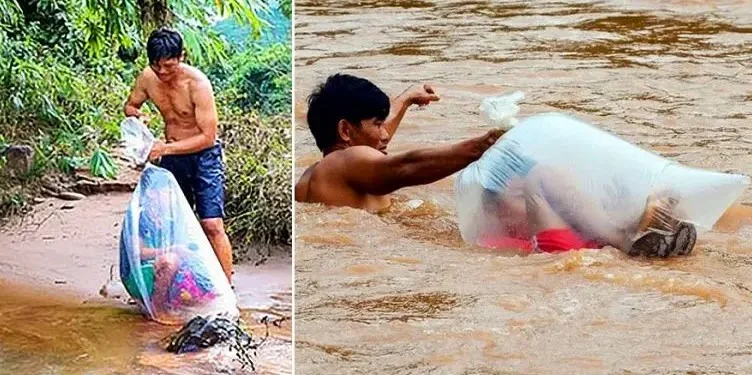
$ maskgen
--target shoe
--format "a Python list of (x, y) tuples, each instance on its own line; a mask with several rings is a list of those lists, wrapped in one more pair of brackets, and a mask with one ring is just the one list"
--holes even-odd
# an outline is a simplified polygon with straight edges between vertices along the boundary
[(695, 226), (686, 222), (680, 222), (673, 233), (654, 229), (649, 229), (641, 234), (638, 238), (634, 240), (627, 253), (632, 256), (643, 255), (650, 257), (658, 257), (679, 256), (687, 255), (691, 253), (696, 243), (697, 233)]

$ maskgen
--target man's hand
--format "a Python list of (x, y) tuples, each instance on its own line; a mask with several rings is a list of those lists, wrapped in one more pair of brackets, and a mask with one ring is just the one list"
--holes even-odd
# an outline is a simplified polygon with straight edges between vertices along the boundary
[(148, 125), (148, 124), (151, 120), (151, 118), (147, 115), (143, 113), (139, 112), (136, 116), (138, 120), (142, 122), (144, 125)]
[(396, 131), (401, 121), (409, 107), (414, 104), (422, 107), (427, 106), (430, 102), (440, 100), (439, 96), (435, 94), (434, 88), (427, 84), (420, 84), (409, 87), (398, 96), (392, 100), (391, 105), (390, 112), (384, 123), (391, 138)]
[(153, 161), (160, 158), (161, 157), (165, 154), (167, 147), (165, 143), (159, 140), (156, 140), (149, 154), (147, 159), (150, 161)]
[(420, 84), (410, 88), (408, 91), (408, 96), (410, 104), (415, 104), (421, 106), (426, 106), (431, 102), (440, 100), (439, 96), (435, 92), (433, 88), (428, 84)]
[(477, 147), (478, 157), (495, 144), (500, 137), (504, 135), (506, 131), (500, 128), (495, 128), (480, 137), (476, 138), (477, 142)]

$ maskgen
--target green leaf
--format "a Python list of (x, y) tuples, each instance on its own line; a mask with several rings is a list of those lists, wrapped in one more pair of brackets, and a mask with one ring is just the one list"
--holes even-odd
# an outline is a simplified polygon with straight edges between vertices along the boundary
[(117, 175), (118, 169), (109, 153), (105, 149), (98, 148), (92, 155), (90, 161), (90, 173), (94, 176), (109, 179), (114, 179)]

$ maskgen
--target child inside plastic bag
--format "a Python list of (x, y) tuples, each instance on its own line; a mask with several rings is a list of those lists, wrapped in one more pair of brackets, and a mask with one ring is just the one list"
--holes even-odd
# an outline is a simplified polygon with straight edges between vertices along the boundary
[(666, 256), (689, 254), (694, 248), (698, 230), (710, 228), (751, 183), (747, 176), (689, 167), (637, 146), (592, 124), (563, 113), (545, 113), (533, 115), (518, 121), (511, 121), (518, 108), (508, 103), (518, 100), (519, 96), (491, 98), (481, 107), (487, 122), (503, 121), (514, 125), (482, 157), (459, 172), (455, 181), (456, 210), (460, 232), (466, 242), (487, 247), (555, 252), (585, 248), (615, 247), (631, 255)]
[(144, 171), (125, 217), (120, 239), (120, 272), (123, 283), (127, 291), (150, 317), (165, 324), (179, 324), (190, 318), (196, 313), (209, 313), (224, 306), (224, 311), (236, 311), (234, 297), (206, 238), (201, 238), (202, 232), (180, 192), (178, 185), (169, 172), (156, 166), (148, 165)]
[(662, 191), (652, 195), (648, 198), (644, 212), (639, 221), (620, 227), (613, 222), (601, 206), (587, 195), (572, 176), (561, 170), (544, 166), (524, 157), (517, 157), (519, 174), (512, 175), (502, 184), (497, 184), (495, 188), (485, 188), (483, 195), (485, 209), (493, 211), (506, 228), (506, 235), (493, 234), (479, 240), (482, 246), (494, 248), (514, 248), (528, 251), (557, 252), (587, 248), (599, 248), (611, 246), (633, 255), (662, 256), (688, 255), (694, 247), (697, 233), (693, 225), (674, 218), (678, 216), (674, 211), (680, 199), (674, 191)]

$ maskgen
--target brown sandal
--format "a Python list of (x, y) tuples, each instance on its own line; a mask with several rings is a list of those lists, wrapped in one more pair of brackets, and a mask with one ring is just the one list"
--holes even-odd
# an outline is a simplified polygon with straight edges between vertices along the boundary
[(632, 256), (643, 255), (650, 257), (657, 257), (680, 256), (687, 255), (691, 253), (696, 243), (697, 233), (695, 226), (686, 222), (681, 222), (677, 227), (676, 231), (672, 233), (651, 229), (645, 232), (632, 243), (627, 253)]

